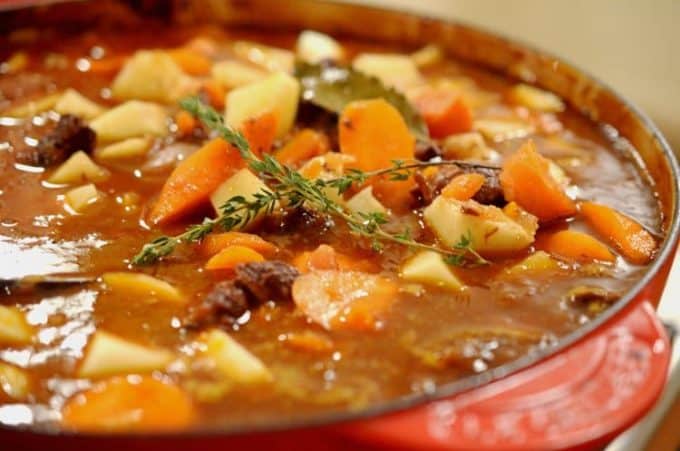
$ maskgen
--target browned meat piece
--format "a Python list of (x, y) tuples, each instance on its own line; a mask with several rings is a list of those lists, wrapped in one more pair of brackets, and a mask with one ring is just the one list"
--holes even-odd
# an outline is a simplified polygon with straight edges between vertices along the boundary
[(239, 264), (235, 269), (235, 279), (221, 282), (215, 285), (212, 291), (206, 295), (200, 304), (191, 310), (187, 324), (197, 327), (208, 324), (219, 324), (229, 326), (250, 309), (268, 301), (282, 301), (286, 302), (292, 299), (291, 291), (292, 285), (299, 272), (292, 266), (280, 261)]
[(67, 114), (60, 117), (55, 129), (40, 139), (38, 145), (33, 148), (27, 148), (16, 154), (17, 162), (29, 165), (47, 167), (62, 162), (75, 152), (81, 150), (88, 153), (92, 151), (94, 147), (96, 139), (96, 133), (83, 122), (79, 117)]
[(472, 199), (482, 204), (502, 206), (506, 203), (500, 183), (499, 178), (499, 169), (480, 167), (441, 166), (435, 174), (428, 177), (419, 172), (415, 174), (415, 180), (417, 185), (413, 190), (412, 194), (418, 201), (422, 205), (427, 205), (433, 201), (454, 177), (461, 174), (474, 172), (479, 173), (485, 176), (485, 183)]
[(295, 268), (288, 264), (280, 261), (270, 261), (266, 262), (246, 263), (237, 266), (235, 270), (236, 274), (236, 282), (248, 292), (251, 296), (251, 300), (255, 301), (259, 304), (272, 300), (288, 301), (292, 299), (291, 292), (292, 285), (299, 273)]

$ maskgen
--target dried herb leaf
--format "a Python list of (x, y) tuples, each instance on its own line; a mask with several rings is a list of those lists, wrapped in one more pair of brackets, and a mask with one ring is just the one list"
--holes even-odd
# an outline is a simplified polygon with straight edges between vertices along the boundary
[(382, 97), (400, 112), (410, 130), (419, 141), (430, 142), (429, 132), (426, 125), (419, 113), (414, 109), (405, 96), (393, 89), (387, 87), (378, 79), (355, 70), (349, 67), (324, 64), (312, 64), (300, 62), (296, 67), (296, 75), (302, 85), (302, 99), (325, 109), (339, 114), (348, 103), (356, 100), (376, 98)]

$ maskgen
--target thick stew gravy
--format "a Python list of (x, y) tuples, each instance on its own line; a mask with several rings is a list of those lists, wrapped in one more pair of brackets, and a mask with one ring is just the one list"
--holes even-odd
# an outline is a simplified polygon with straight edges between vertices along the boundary
[[(639, 279), (656, 252), (662, 224), (654, 190), (631, 150), (614, 142), (606, 126), (590, 122), (552, 94), (449, 59), (435, 45), (420, 49), (398, 49), (339, 39), (309, 31), (296, 35), (203, 28), (169, 30), (152, 26), (145, 30), (66, 33), (22, 29), (2, 38), (0, 74), (0, 277), (5, 280), (0, 301), (0, 424), (91, 431), (144, 431), (242, 427), (339, 411), (359, 410), (409, 394), (433, 392), (437, 386), (485, 371), (550, 346), (612, 305)], [(275, 169), (290, 168), (284, 181), (257, 162), (269, 154)], [(229, 130), (244, 133), (250, 154), (241, 155)], [(280, 196), (263, 208), (256, 208), (255, 193)], [(186, 235), (187, 228), (219, 217), (223, 219)], [(252, 213), (247, 224), (233, 220), (247, 210)], [(201, 120), (211, 115), (231, 128)], [(63, 278), (85, 278), (70, 285)], [(365, 173), (385, 169), (381, 177)]]

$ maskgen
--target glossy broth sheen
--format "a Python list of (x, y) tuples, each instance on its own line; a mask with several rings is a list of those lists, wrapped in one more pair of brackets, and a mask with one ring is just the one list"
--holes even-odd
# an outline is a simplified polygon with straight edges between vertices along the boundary
[[(32, 345), (0, 345), (0, 361), (24, 370), (29, 382), (29, 395), (16, 399), (0, 389), (0, 404), (26, 407), (15, 410), (0, 408), (0, 424), (59, 425), (62, 405), (97, 382), (77, 377), (77, 368), (88, 348), (88, 338), (99, 329), (140, 344), (164, 348), (176, 353), (177, 359), (164, 371), (154, 371), (154, 377), (178, 385), (191, 399), (195, 414), (185, 427), (238, 426), (371, 406), (407, 394), (432, 391), (435, 387), (507, 363), (535, 349), (549, 346), (596, 315), (596, 309), (566, 300), (566, 292), (577, 286), (597, 286), (619, 295), (626, 292), (646, 270), (619, 257), (613, 266), (566, 264), (563, 270), (509, 277), (504, 271), (527, 254), (493, 260), (491, 267), (455, 270), (469, 288), (463, 293), (402, 282), (394, 304), (373, 331), (325, 330), (308, 320), (291, 302), (269, 302), (255, 309), (228, 333), (265, 364), (274, 376), (272, 384), (236, 385), (212, 374), (210, 368), (193, 368), (194, 342), (202, 330), (182, 327), (187, 310), (207, 294), (217, 279), (202, 268), (206, 259), (187, 246), (158, 264), (140, 269), (177, 287), (190, 300), (186, 305), (161, 302), (108, 290), (101, 284), (0, 297), (3, 306), (18, 306), (36, 332)], [(103, 164), (112, 174), (108, 180), (95, 184), (104, 197), (78, 215), (65, 210), (63, 196), (69, 189), (44, 182), (53, 169), (40, 170), (14, 163), (17, 148), (33, 145), (44, 133), (42, 124), (55, 120), (55, 113), (45, 112), (25, 120), (2, 119), (0, 134), (0, 278), (76, 271), (97, 276), (109, 271), (127, 271), (129, 260), (144, 244), (162, 233), (179, 233), (189, 224), (200, 221), (200, 212), (162, 229), (149, 226), (143, 219), (174, 165), (148, 168), (178, 141), (185, 141), (172, 132), (156, 142), (147, 156), (124, 162)], [(540, 127), (532, 135), (540, 153), (559, 162), (576, 188), (575, 196), (609, 205), (657, 232), (661, 226), (655, 195), (628, 154), (616, 149), (600, 127), (571, 110), (551, 116), (508, 104), (504, 95), (514, 82), (449, 59), (421, 69), (428, 81), (440, 77), (472, 81), (491, 101), (474, 109), (474, 119), (505, 118), (561, 123), (561, 128)], [(117, 73), (93, 74), (83, 59), (99, 55), (128, 55), (141, 48), (175, 48), (197, 36), (211, 36), (219, 47), (244, 38), (291, 49), (298, 35), (257, 34), (209, 29), (153, 30), (129, 32), (88, 32), (81, 35), (54, 35), (32, 42), (3, 42), (2, 60), (22, 50), (29, 58), (28, 64), (18, 72), (0, 75), (0, 113), (47, 94), (71, 88), (107, 107), (116, 105), (106, 90)], [(389, 246), (380, 254), (372, 252), (365, 241), (351, 237), (339, 220), (325, 230), (316, 223), (287, 229), (283, 232), (258, 231), (261, 236), (283, 249), (277, 258), (288, 262), (301, 252), (325, 243), (356, 260), (362, 259), (378, 268), (385, 275), (398, 281), (399, 266), (410, 252), (399, 246)], [(291, 345), (288, 336), (309, 331), (327, 338), (333, 346), (318, 353)], [(522, 137), (487, 143), (501, 158), (515, 151), (527, 138)], [(357, 42), (342, 42), (350, 56), (367, 49), (385, 51), (383, 47)], [(569, 222), (571, 229), (589, 231), (578, 217)], [(417, 223), (410, 214), (396, 222)]]

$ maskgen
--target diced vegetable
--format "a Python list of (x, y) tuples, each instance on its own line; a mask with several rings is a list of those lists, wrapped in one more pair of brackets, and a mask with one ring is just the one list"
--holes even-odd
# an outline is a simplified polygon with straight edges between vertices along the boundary
[[(319, 179), (324, 180), (332, 179), (342, 175), (346, 167), (356, 162), (356, 157), (335, 152), (328, 152), (328, 153), (315, 157), (309, 160), (297, 171), (306, 178), (313, 180)], [(328, 198), (341, 205), (344, 201), (343, 197), (336, 188), (330, 187), (326, 187), (323, 191)]]
[(95, 152), (95, 156), (98, 160), (111, 161), (140, 157), (146, 155), (152, 143), (152, 139), (149, 137), (133, 137), (106, 146), (96, 150)]
[[(250, 201), (254, 200), (256, 194), (269, 189), (266, 184), (248, 169), (244, 168), (237, 172), (221, 184), (210, 196), (210, 200), (216, 212), (220, 212), (220, 207), (233, 197), (237, 196), (241, 196)], [(263, 216), (264, 212), (262, 210), (245, 228), (254, 225)]]
[(341, 45), (333, 38), (325, 34), (316, 31), (308, 30), (303, 30), (299, 36), (296, 45), (296, 52), (299, 59), (308, 63), (315, 64), (325, 61), (339, 61), (343, 59), (344, 55), (344, 51)]
[(500, 175), (500, 182), (507, 200), (517, 202), (521, 207), (538, 217), (541, 221), (546, 222), (556, 219), (572, 216), (576, 213), (576, 205), (567, 195), (558, 181), (550, 174), (549, 161), (538, 153), (532, 141), (528, 141), (519, 149), (505, 160)]
[(478, 131), (488, 139), (492, 141), (499, 142), (511, 139), (524, 138), (534, 133), (535, 129), (533, 125), (517, 119), (490, 119), (478, 119), (473, 121), (473, 129)]
[(266, 259), (260, 253), (249, 247), (238, 245), (230, 245), (211, 257), (205, 265), (205, 269), (213, 271), (216, 270), (232, 270), (238, 265), (243, 263), (260, 262), (264, 261)]
[(205, 349), (203, 355), (211, 359), (218, 371), (226, 377), (238, 383), (247, 384), (267, 383), (273, 381), (273, 376), (263, 362), (230, 336), (221, 330), (214, 329), (202, 335), (201, 340), (205, 345)]
[(355, 167), (365, 171), (375, 170), (391, 166), (394, 160), (410, 160), (414, 159), (415, 140), (397, 109), (383, 99), (374, 99), (350, 102), (344, 109), (339, 120), (339, 139), (341, 152), (356, 158)]
[(486, 179), (484, 175), (477, 173), (465, 173), (455, 177), (441, 190), (441, 195), (447, 198), (463, 201), (471, 199), (485, 183)]
[(355, 58), (353, 62), (353, 68), (366, 74), (374, 76), (381, 80), (384, 84), (402, 91), (412, 87), (423, 83), (423, 77), (411, 57), (407, 55), (395, 54), (386, 54), (362, 53)]
[(30, 61), (29, 55), (23, 51), (18, 51), (13, 53), (7, 60), (2, 62), (3, 70), (3, 74), (11, 74), (19, 72), (25, 69), (28, 65)]
[(590, 226), (611, 245), (619, 251), (623, 257), (635, 264), (646, 264), (653, 258), (658, 245), (654, 237), (637, 222), (625, 215), (607, 206), (591, 202), (582, 202), (579, 206), (580, 212)]
[(308, 331), (297, 333), (288, 333), (285, 337), (285, 343), (294, 348), (304, 351), (322, 353), (328, 352), (332, 350), (334, 346), (333, 341), (328, 337), (317, 332)]
[(177, 128), (178, 134), (181, 136), (189, 136), (194, 130), (198, 124), (198, 122), (191, 114), (184, 110), (180, 110), (175, 116), (174, 121)]
[(487, 160), (492, 158), (496, 152), (488, 148), (482, 136), (479, 132), (467, 132), (448, 136), (443, 142), (441, 147), (443, 153), (442, 157), (446, 159), (464, 159)]
[(424, 211), (424, 218), (426, 222), (443, 244), (452, 248), (460, 241), (462, 237), (470, 236), (473, 248), (480, 253), (489, 254), (503, 254), (518, 251), (526, 248), (533, 242), (535, 230), (529, 230), (511, 219), (498, 208), (493, 206), (481, 205), (471, 200), (464, 202), (442, 196), (438, 196)]
[(156, 50), (140, 50), (135, 53), (125, 64), (113, 82), (111, 89), (113, 96), (122, 100), (130, 100), (135, 99), (153, 101), (164, 103), (174, 103), (183, 95), (189, 92), (193, 82), (190, 77), (184, 73), (180, 67), (167, 52)]
[(556, 95), (550, 92), (525, 84), (517, 84), (509, 91), (509, 97), (511, 101), (517, 104), (525, 106), (530, 109), (547, 112), (560, 112), (564, 110), (565, 106), (562, 100)]
[(213, 79), (208, 80), (204, 81), (200, 88), (200, 92), (205, 95), (209, 104), (216, 109), (221, 110), (225, 109), (226, 99), (226, 90), (221, 82), (217, 80)]
[(178, 288), (165, 281), (149, 275), (141, 273), (123, 272), (109, 272), (102, 275), (102, 280), (110, 290), (136, 298), (142, 298), (150, 300), (157, 300), (175, 303), (185, 303), (187, 299)]
[(14, 307), (9, 307), (0, 305), (0, 344), (7, 345), (21, 345), (28, 344), (32, 341), (33, 335), (33, 331), (26, 320), (24, 313)]
[(241, 127), (241, 131), (248, 142), (251, 150), (256, 156), (261, 157), (264, 153), (269, 153), (273, 144), (277, 131), (277, 116), (271, 112), (266, 112), (256, 117), (250, 118), (244, 121)]
[(30, 388), (30, 381), (27, 373), (23, 370), (14, 366), (0, 362), (0, 391), (4, 392), (6, 395), (15, 400), (25, 400), (29, 394)]
[(594, 261), (608, 262), (613, 263), (616, 259), (615, 255), (611, 253), (607, 246), (595, 238), (587, 234), (571, 230), (562, 230), (555, 232), (539, 233), (536, 242), (536, 247), (558, 257), (568, 260), (586, 263)]
[(381, 327), (381, 320), (385, 313), (390, 307), (395, 298), (397, 289), (395, 283), (381, 276), (355, 271), (330, 271), (316, 271), (305, 274), (297, 278), (293, 285), (292, 291), (295, 304), (311, 320), (327, 329), (340, 329), (369, 330)]
[(92, 337), (85, 357), (78, 370), (78, 376), (88, 378), (99, 378), (108, 376), (138, 373), (147, 373), (157, 370), (162, 370), (174, 359), (174, 355), (166, 350), (144, 346), (121, 338), (104, 331), (97, 331)]
[(271, 75), (264, 79), (232, 90), (227, 96), (225, 115), (226, 124), (237, 129), (242, 127), (245, 121), (272, 111), (277, 119), (276, 138), (282, 138), (291, 128), (296, 116), (300, 90), (299, 82), (290, 75), (280, 72)]
[(304, 129), (294, 135), (292, 139), (285, 144), (275, 155), (276, 159), (284, 165), (295, 166), (311, 158), (328, 152), (329, 148), (328, 139), (324, 134), (311, 129)]
[(546, 252), (540, 250), (531, 254), (509, 268), (505, 269), (505, 274), (512, 276), (522, 276), (531, 273), (536, 273), (546, 271), (555, 271), (561, 269), (559, 263)]
[(187, 48), (178, 48), (168, 51), (171, 58), (180, 69), (187, 74), (200, 76), (201, 75), (206, 75), (211, 72), (212, 62), (208, 58)]
[(354, 258), (336, 251), (334, 248), (326, 244), (322, 244), (315, 249), (316, 250), (303, 252), (293, 259), (293, 265), (302, 273), (319, 270), (348, 270), (364, 272), (378, 272), (375, 264), (366, 259)]
[(212, 68), (211, 74), (213, 79), (225, 86), (231, 88), (238, 87), (259, 81), (267, 77), (267, 72), (239, 61), (222, 61), (215, 64)]
[(99, 194), (94, 184), (88, 184), (70, 190), (64, 195), (64, 199), (68, 207), (77, 213), (84, 211), (87, 207), (95, 202), (99, 199)]
[(11, 109), (3, 114), (9, 117), (20, 118), (28, 118), (53, 108), (62, 96), (61, 92), (60, 93), (51, 94), (36, 100), (32, 100), (26, 103)]
[(346, 202), (346, 207), (355, 214), (360, 214), (379, 213), (386, 214), (387, 210), (375, 197), (373, 194), (373, 187), (368, 186), (355, 195)]
[(273, 244), (254, 234), (230, 231), (231, 232), (215, 233), (210, 234), (204, 238), (200, 245), (200, 251), (203, 256), (213, 256), (229, 246), (244, 246), (249, 248), (262, 254), (272, 254), (277, 251), (277, 247)]
[(73, 184), (85, 182), (100, 182), (109, 178), (109, 172), (95, 163), (85, 152), (79, 151), (72, 155), (69, 159), (60, 165), (48, 179), (48, 182), (56, 184)]
[(62, 426), (68, 429), (86, 432), (126, 432), (143, 431), (144, 433), (166, 431), (176, 432), (191, 425), (197, 416), (190, 397), (176, 386), (166, 381), (162, 381), (150, 376), (136, 376), (133, 378), (115, 377), (99, 382), (89, 389), (68, 400), (62, 410)]
[(400, 273), (401, 277), (407, 281), (432, 285), (454, 290), (460, 290), (466, 287), (456, 276), (445, 262), (440, 254), (432, 251), (423, 251), (410, 258), (402, 267)]
[(471, 131), (473, 122), (472, 113), (469, 108), (457, 93), (450, 90), (431, 88), (421, 90), (418, 95), (414, 100), (414, 105), (420, 113), (427, 124), (431, 136), (435, 138), (443, 138), (449, 135)]
[(128, 59), (128, 55), (113, 55), (98, 59), (89, 59), (89, 67), (88, 72), (93, 74), (106, 75), (111, 75), (120, 70)]
[(105, 110), (103, 107), (92, 101), (87, 98), (74, 89), (68, 89), (60, 96), (53, 109), (60, 114), (71, 114), (82, 118), (88, 120), (92, 119), (102, 114)]
[(438, 46), (433, 44), (429, 44), (411, 54), (411, 58), (417, 67), (420, 68), (427, 67), (439, 63), (444, 57), (442, 49)]
[(117, 141), (144, 135), (164, 136), (168, 133), (167, 116), (163, 107), (153, 103), (131, 100), (120, 105), (100, 115), (90, 123), (90, 127), (96, 132), (98, 141), (103, 142)]
[(291, 51), (283, 49), (264, 45), (248, 41), (236, 41), (233, 46), (233, 52), (240, 58), (248, 61), (272, 72), (281, 72), (292, 73), (294, 68), (295, 55)]
[(243, 167), (245, 164), (238, 151), (225, 141), (218, 138), (207, 143), (200, 149), (188, 157), (177, 166), (163, 186), (161, 193), (149, 216), (149, 220), (155, 224), (160, 224), (170, 222), (192, 211), (209, 200), (214, 193), (219, 192), (219, 188), (223, 181)]

